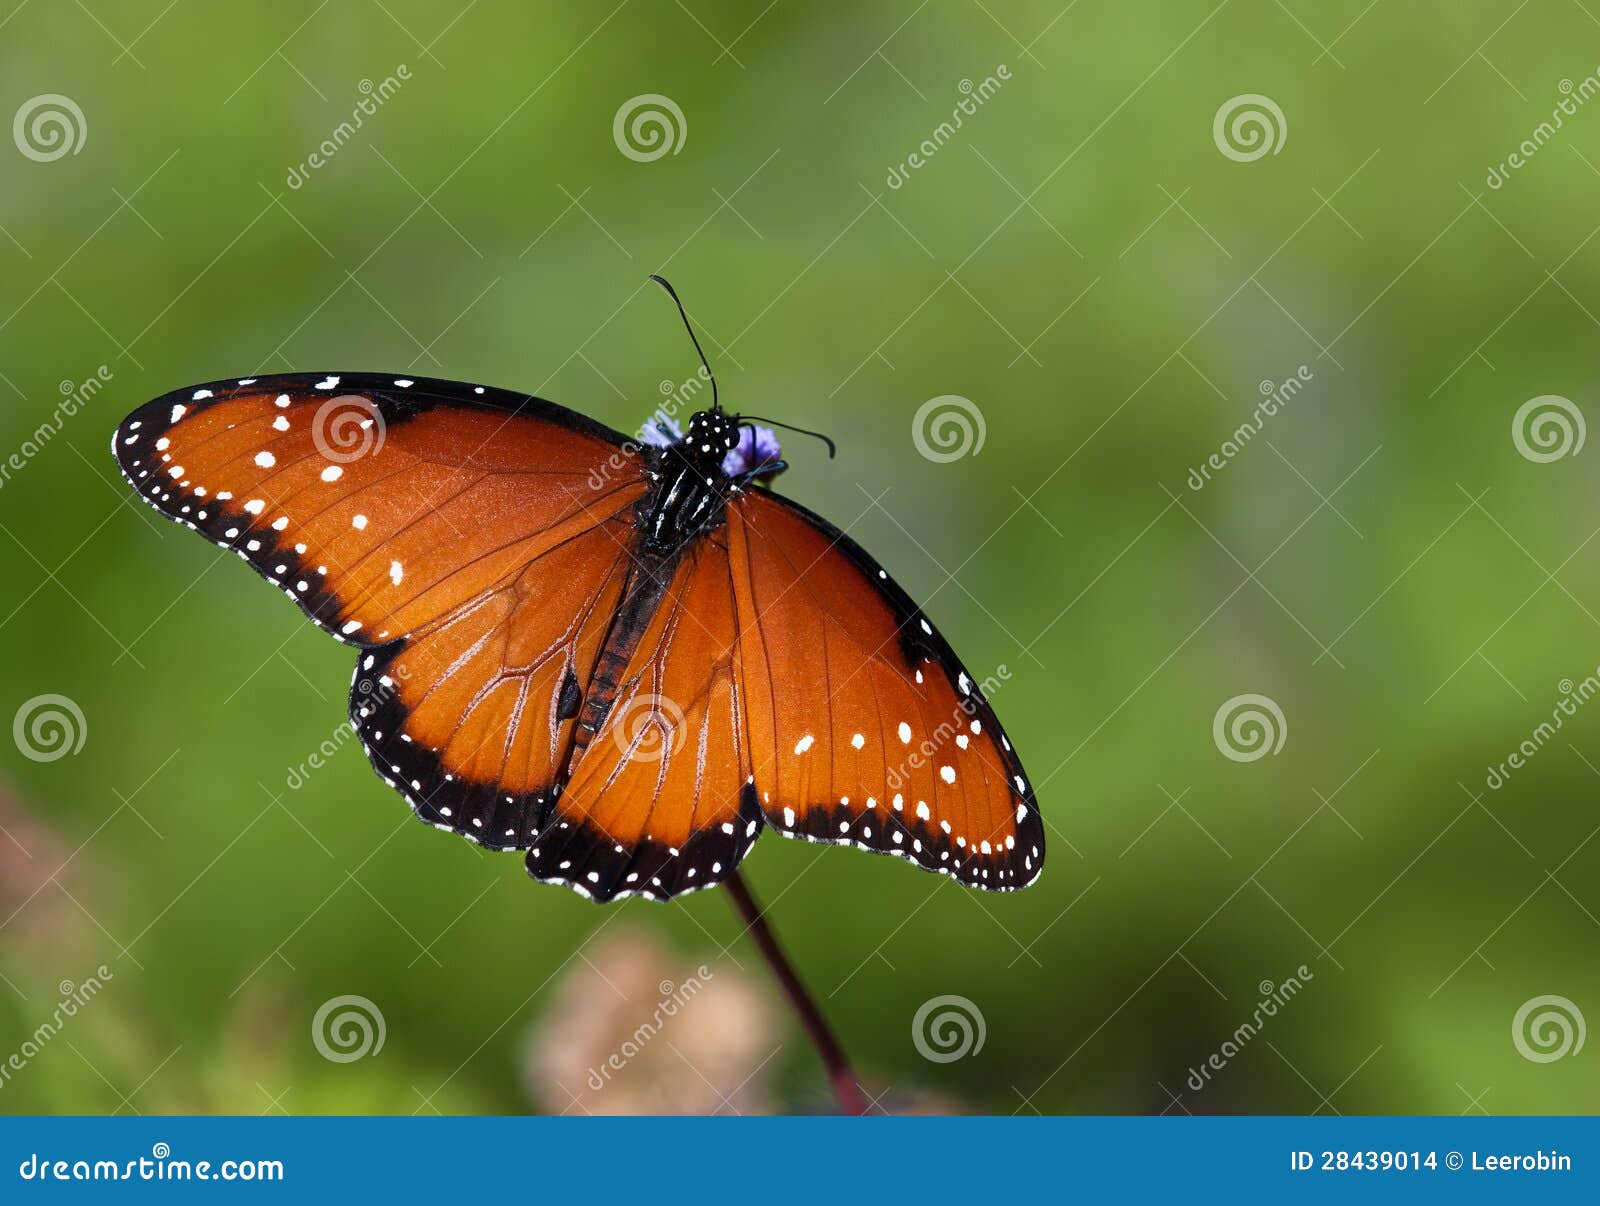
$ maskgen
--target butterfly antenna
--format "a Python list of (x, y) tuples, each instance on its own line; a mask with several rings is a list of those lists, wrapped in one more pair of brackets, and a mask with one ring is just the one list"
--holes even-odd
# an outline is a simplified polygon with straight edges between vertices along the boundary
[(666, 279), (656, 274), (650, 274), (649, 279), (659, 284), (668, 294), (676, 304), (685, 327), (700, 358), (713, 390), (713, 410), (721, 411), (715, 378), (688, 317), (682, 302), (675, 290)]
[(827, 446), (829, 458), (833, 459), (836, 455), (836, 446), (834, 441), (824, 433), (800, 427), (760, 416), (740, 415), (741, 421), (754, 421), (768, 424), (821, 440)]

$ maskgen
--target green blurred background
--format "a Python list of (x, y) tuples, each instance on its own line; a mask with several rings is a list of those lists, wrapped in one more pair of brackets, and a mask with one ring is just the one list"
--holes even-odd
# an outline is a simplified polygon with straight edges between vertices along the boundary
[[(0, 456), (19, 452), (0, 489), (0, 721), (55, 693), (82, 710), (82, 751), (43, 762), (0, 740), (0, 1064), (104, 963), (100, 994), (0, 1082), (0, 1111), (301, 1112), (828, 1108), (821, 1075), (720, 893), (599, 908), (411, 819), (350, 741), (294, 791), (290, 772), (340, 729), (351, 657), (229, 557), (132, 501), (106, 452), (113, 425), (137, 403), (190, 382), (276, 370), (381, 369), (527, 388), (631, 430), (694, 365), (677, 318), (644, 275), (667, 273), (699, 321), (729, 405), (829, 431), (839, 459), (796, 438), (782, 489), (848, 527), (924, 604), (978, 675), (1010, 669), (995, 704), (1034, 778), (1051, 833), (1045, 877), (1021, 895), (978, 895), (889, 859), (766, 838), (744, 866), (883, 1108), (1063, 1112), (1569, 1112), (1600, 1108), (1599, 1046), (1516, 1017), (1547, 994), (1571, 1027), (1600, 1016), (1600, 709), (1578, 708), (1497, 791), (1485, 779), (1600, 662), (1595, 446), (1535, 461), (1512, 438), (1517, 408), (1547, 394), (1594, 415), (1600, 299), (1600, 105), (1585, 100), (1600, 58), (1600, 17), (1571, 0), (1485, 5), (1231, 0), (1211, 3), (652, 4), (11, 2), (0, 16), (0, 119), (45, 93), (68, 96), (84, 115), (75, 154), (0, 144)], [(1267, 695), (1284, 715), (1282, 749), (1249, 762), (1226, 757), (1212, 734), (1218, 708), (1241, 694)], [(661, 979), (683, 983), (704, 963), (714, 986), (598, 1092), (585, 1081), (657, 1007)], [(985, 424), (981, 452), (933, 462), (912, 439), (917, 408), (943, 394), (971, 399)], [(617, 110), (640, 93), (670, 96), (684, 116), (679, 151), (641, 163), (613, 141)], [(919, 1006), (955, 994), (984, 1018), (983, 1046), (947, 1063), (923, 1058), (912, 1035)], [(384, 1046), (350, 1063), (319, 1055), (313, 1017), (346, 994), (382, 1013)], [(1242, 93), (1276, 103), (1275, 152), (1242, 162), (1218, 146), (1213, 115)], [(1200, 491), (1185, 479), (1301, 365), (1310, 382)], [(1002, 63), (1011, 76), (897, 189), (887, 178)], [(1303, 964), (1301, 991), (1196, 1090), (1190, 1076)], [(410, 76), (298, 189), (287, 178), (402, 63)], [(1574, 112), (1494, 189), (1487, 178), (1568, 96)], [(69, 417), (57, 408), (103, 365), (110, 382)]]

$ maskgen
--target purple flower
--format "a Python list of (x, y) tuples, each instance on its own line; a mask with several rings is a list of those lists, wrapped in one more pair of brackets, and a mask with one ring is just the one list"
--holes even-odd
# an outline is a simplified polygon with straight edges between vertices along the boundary
[(722, 472), (730, 477), (738, 476), (758, 467), (775, 462), (779, 459), (781, 451), (779, 443), (772, 429), (754, 424), (741, 426), (738, 444), (727, 453), (722, 463)]
[(640, 440), (646, 445), (662, 448), (681, 441), (683, 437), (682, 431), (674, 418), (662, 411), (658, 412), (645, 422), (640, 433)]

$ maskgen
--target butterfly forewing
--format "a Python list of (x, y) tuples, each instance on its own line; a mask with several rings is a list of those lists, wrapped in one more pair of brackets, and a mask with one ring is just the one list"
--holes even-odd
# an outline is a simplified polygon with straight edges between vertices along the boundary
[(622, 436), (542, 400), (446, 382), (347, 374), (278, 376), (188, 389), (156, 400), (129, 415), (114, 439), (122, 472), (148, 503), (241, 556), (341, 640), (367, 647), (352, 687), (351, 716), (377, 771), (404, 793), (420, 817), (492, 845), (525, 847), (557, 784), (573, 722), (563, 705), (584, 687), (628, 561), (631, 507), (645, 489), (637, 460), (617, 456)]

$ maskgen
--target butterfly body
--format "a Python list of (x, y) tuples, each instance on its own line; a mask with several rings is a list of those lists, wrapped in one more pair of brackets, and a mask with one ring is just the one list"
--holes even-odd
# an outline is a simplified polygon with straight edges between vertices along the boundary
[(683, 436), (641, 443), (568, 409), (529, 395), (454, 382), (360, 373), (252, 377), (177, 390), (138, 408), (119, 426), (112, 445), (124, 476), (145, 502), (243, 558), (329, 633), (358, 649), (349, 716), (376, 772), (405, 796), (418, 818), (492, 848), (525, 851), (529, 873), (601, 901), (636, 895), (662, 900), (720, 882), (747, 855), (762, 831), (895, 855), (974, 887), (1005, 891), (1028, 885), (1043, 866), (1043, 827), (1031, 786), (986, 697), (995, 684), (976, 683), (925, 614), (867, 553), (829, 522), (758, 484), (783, 469), (772, 433), (715, 407), (694, 414)]
[(653, 488), (639, 507), (645, 548), (655, 553), (672, 551), (722, 522), (728, 496), (740, 486), (724, 470), (725, 459), (739, 444), (739, 425), (736, 417), (713, 411), (699, 411), (692, 417), (687, 435), (651, 452), (652, 465), (647, 471)]

